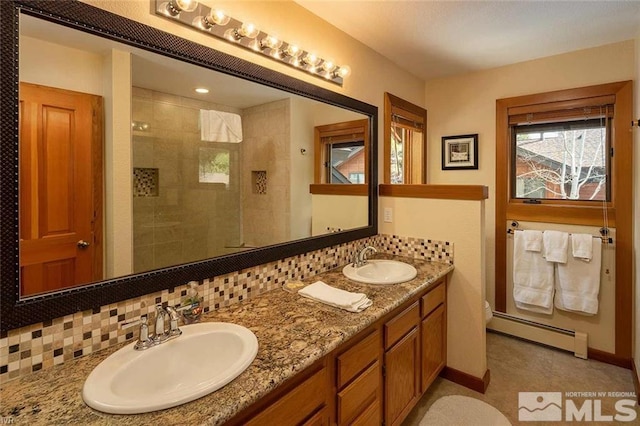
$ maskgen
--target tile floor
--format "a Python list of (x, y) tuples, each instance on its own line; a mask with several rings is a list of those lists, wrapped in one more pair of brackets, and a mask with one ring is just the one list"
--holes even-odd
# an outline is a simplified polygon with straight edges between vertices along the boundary
[[(582, 360), (566, 352), (542, 346), (492, 332), (487, 332), (487, 357), (488, 367), (491, 371), (491, 380), (487, 392), (483, 395), (439, 377), (404, 422), (402, 426), (417, 426), (432, 403), (442, 396), (451, 395), (463, 395), (483, 400), (499, 410), (515, 425), (551, 425), (571, 424), (610, 425), (627, 424), (640, 425), (640, 410), (636, 404), (635, 409), (638, 414), (636, 420), (629, 422), (604, 421), (600, 422), (595, 421), (549, 422), (518, 422), (518, 392), (562, 392), (565, 404), (568, 399), (572, 399), (579, 410), (586, 399), (569, 396), (565, 392), (634, 392), (633, 378), (630, 370), (591, 360)], [(616, 414), (614, 403), (620, 399), (634, 399), (626, 398), (605, 397), (601, 399), (602, 403), (601, 415), (605, 416)], [(479, 424), (475, 426), (493, 426)]]

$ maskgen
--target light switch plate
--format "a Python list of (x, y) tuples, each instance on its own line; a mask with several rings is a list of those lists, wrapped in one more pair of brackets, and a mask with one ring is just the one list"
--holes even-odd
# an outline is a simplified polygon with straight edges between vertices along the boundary
[(388, 208), (384, 208), (384, 222), (388, 222), (389, 223), (393, 222), (393, 212), (392, 208), (386, 207)]

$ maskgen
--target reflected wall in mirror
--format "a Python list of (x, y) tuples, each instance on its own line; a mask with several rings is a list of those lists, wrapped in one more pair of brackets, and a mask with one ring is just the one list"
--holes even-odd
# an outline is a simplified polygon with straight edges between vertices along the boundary
[(384, 183), (397, 184), (427, 184), (427, 152), (426, 137), (427, 113), (425, 109), (389, 93), (385, 92), (384, 103)]
[[(0, 2), (3, 54), (0, 76), (3, 94), (21, 94), (3, 97), (1, 126), (3, 158), (2, 183), (2, 300), (1, 325), (2, 331), (166, 289), (193, 280), (200, 280), (376, 234), (375, 152), (377, 108), (80, 2), (19, 0)], [(366, 119), (371, 141), (367, 171), (372, 178), (359, 205), (358, 220), (345, 227), (322, 213), (332, 201), (322, 200), (322, 208), (316, 209), (309, 186), (313, 181), (313, 128), (320, 125)], [(82, 94), (88, 96), (90, 109), (72, 104)], [(61, 249), (49, 246), (55, 238), (63, 240)], [(89, 257), (88, 266), (76, 267), (81, 257)], [(194, 92), (198, 87), (210, 89), (208, 95)], [(42, 95), (59, 95), (55, 103)], [(83, 200), (83, 209), (75, 208), (76, 201)]]

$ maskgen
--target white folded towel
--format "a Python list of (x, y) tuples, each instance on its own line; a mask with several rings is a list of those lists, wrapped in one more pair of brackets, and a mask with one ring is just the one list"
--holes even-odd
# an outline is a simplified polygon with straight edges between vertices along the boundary
[(602, 245), (600, 240), (591, 237), (590, 241), (592, 245), (592, 257), (591, 261), (587, 262), (573, 256), (569, 257), (566, 264), (558, 264), (556, 272), (556, 290), (554, 304), (558, 309), (590, 315), (595, 315), (598, 311), (598, 298), (600, 285), (601, 269), (601, 257)]
[(200, 109), (200, 119), (201, 141), (240, 143), (243, 138), (242, 129), (241, 116), (237, 114), (213, 110), (204, 110)]
[(541, 252), (542, 248), (543, 235), (542, 231), (528, 230), (524, 230), (523, 233), (525, 241), (525, 250), (535, 252)]
[(572, 254), (574, 258), (578, 258), (587, 262), (592, 259), (592, 252), (593, 242), (594, 238), (589, 234), (580, 234), (572, 233)]
[(525, 250), (525, 239), (523, 231), (514, 233), (513, 270), (513, 296), (517, 307), (522, 309), (549, 314), (551, 314), (553, 309), (554, 275), (554, 264), (546, 261), (540, 253)]
[(548, 262), (567, 263), (568, 243), (568, 238), (569, 234), (565, 232), (553, 231), (548, 230), (543, 232), (544, 257)]
[(372, 301), (363, 293), (354, 293), (332, 287), (321, 281), (317, 281), (312, 284), (302, 289), (298, 292), (301, 296), (352, 312), (360, 312), (372, 305)]

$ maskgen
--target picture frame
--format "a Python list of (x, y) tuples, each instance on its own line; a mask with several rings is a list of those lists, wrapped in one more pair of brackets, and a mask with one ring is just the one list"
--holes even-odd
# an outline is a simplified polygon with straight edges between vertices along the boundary
[(478, 169), (478, 134), (447, 136), (442, 137), (442, 170), (459, 170), (470, 169), (468, 170)]

